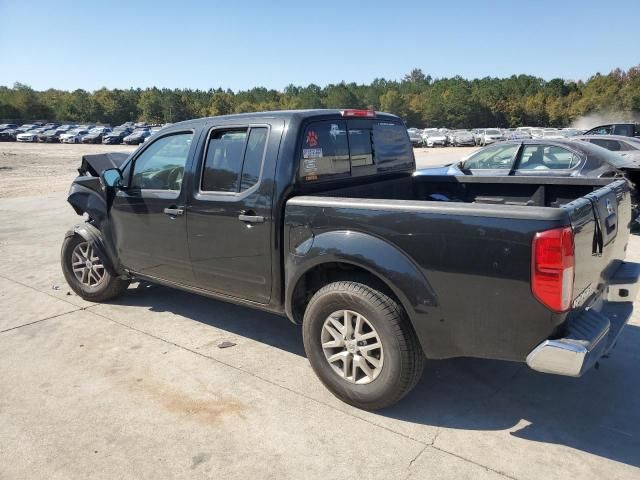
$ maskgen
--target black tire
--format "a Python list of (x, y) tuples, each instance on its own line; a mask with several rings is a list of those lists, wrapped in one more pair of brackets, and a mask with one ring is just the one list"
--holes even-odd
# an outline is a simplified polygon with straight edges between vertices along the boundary
[(105, 269), (103, 278), (96, 286), (88, 286), (82, 283), (75, 275), (72, 268), (72, 259), (73, 253), (77, 246), (87, 241), (79, 235), (74, 235), (65, 238), (61, 251), (61, 264), (63, 273), (68, 284), (73, 291), (85, 300), (95, 302), (104, 302), (116, 298), (125, 292), (130, 282), (128, 279), (122, 279), (112, 275)]
[[(303, 322), (303, 336), (305, 351), (314, 371), (321, 381), (336, 397), (349, 404), (365, 410), (375, 410), (387, 407), (397, 402), (409, 392), (420, 379), (425, 364), (425, 357), (416, 335), (402, 308), (387, 295), (366, 285), (357, 282), (341, 281), (325, 285), (312, 297), (306, 309)], [(361, 385), (348, 381), (333, 370), (323, 351), (321, 337), (325, 321), (333, 313), (340, 310), (349, 310), (364, 316), (377, 332), (384, 352), (384, 360), (379, 375), (369, 383)]]

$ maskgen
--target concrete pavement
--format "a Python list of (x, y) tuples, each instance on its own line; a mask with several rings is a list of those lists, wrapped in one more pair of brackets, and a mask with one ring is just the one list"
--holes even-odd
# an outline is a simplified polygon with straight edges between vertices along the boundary
[[(609, 359), (580, 379), (541, 375), (519, 364), (468, 359), (430, 362), (418, 387), (400, 404), (380, 413), (361, 412), (338, 401), (316, 379), (304, 356), (299, 329), (280, 317), (157, 286), (135, 285), (117, 302), (101, 305), (81, 301), (66, 285), (59, 267), (59, 249), (65, 229), (81, 220), (64, 201), (64, 194), (0, 199), (0, 479), (137, 478), (471, 478), (509, 478), (526, 479), (603, 478), (632, 479), (640, 477), (640, 376), (639, 371), (640, 317), (634, 316)], [(629, 257), (640, 261), (640, 238), (631, 238)], [(217, 348), (223, 340), (237, 344), (230, 348)]]

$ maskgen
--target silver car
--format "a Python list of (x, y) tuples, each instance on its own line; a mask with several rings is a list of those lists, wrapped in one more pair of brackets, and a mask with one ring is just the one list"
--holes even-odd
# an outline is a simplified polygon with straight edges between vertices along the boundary
[(504, 136), (500, 130), (496, 128), (489, 128), (483, 130), (480, 135), (480, 145), (485, 146), (495, 142), (504, 140)]

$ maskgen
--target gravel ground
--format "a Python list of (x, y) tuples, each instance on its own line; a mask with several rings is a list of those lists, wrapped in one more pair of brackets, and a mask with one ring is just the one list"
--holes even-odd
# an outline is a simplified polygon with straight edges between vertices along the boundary
[(124, 145), (88, 145), (23, 143), (11, 142), (9, 143), (0, 143), (0, 198), (40, 195), (55, 192), (62, 192), (68, 189), (72, 180), (77, 173), (82, 155), (116, 151), (132, 152), (136, 147)]

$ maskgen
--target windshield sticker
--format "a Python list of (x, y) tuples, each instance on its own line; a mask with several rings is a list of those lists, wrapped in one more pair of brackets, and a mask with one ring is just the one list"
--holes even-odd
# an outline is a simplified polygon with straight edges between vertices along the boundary
[(318, 144), (318, 136), (316, 132), (312, 130), (310, 130), (307, 134), (306, 140), (306, 144), (310, 147), (316, 147)]
[(335, 140), (339, 133), (339, 128), (337, 124), (331, 124), (330, 132), (329, 132), (330, 134), (333, 138)]
[(318, 165), (317, 164), (316, 159), (312, 158), (310, 159), (304, 159), (303, 162), (303, 171), (307, 174), (312, 174), (317, 173), (318, 169)]
[(306, 159), (322, 158), (323, 156), (322, 148), (311, 148), (309, 149), (303, 149), (303, 158)]

